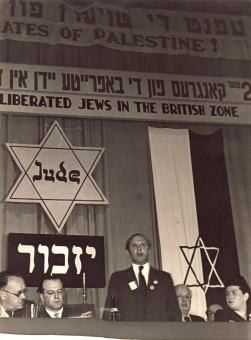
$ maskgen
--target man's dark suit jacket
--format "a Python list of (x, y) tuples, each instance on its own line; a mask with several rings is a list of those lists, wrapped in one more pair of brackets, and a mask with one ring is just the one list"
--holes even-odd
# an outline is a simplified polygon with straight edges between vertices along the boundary
[[(38, 318), (51, 318), (49, 314), (47, 312), (45, 308), (44, 310), (43, 310), (39, 313)], [(66, 318), (70, 316), (70, 309), (64, 308), (63, 307), (62, 318)]]
[[(110, 280), (108, 288), (108, 292), (103, 315), (103, 320), (109, 320), (109, 316), (111, 295), (115, 295), (115, 299), (119, 312), (121, 321), (181, 321), (181, 314), (172, 280), (170, 274), (150, 267), (149, 280), (147, 290), (147, 296), (145, 300), (142, 298), (133, 269), (130, 267), (129, 269), (113, 273)], [(131, 288), (128, 284), (134, 282)]]
[[(96, 316), (95, 315), (95, 306), (92, 304), (77, 304), (75, 305), (64, 305), (63, 311), (62, 314), (62, 318), (74, 317), (78, 317), (81, 316), (82, 313), (89, 312), (89, 311), (92, 312), (92, 317)], [(38, 318), (50, 318), (50, 315), (49, 315), (44, 307), (42, 305), (43, 309), (39, 311)]]
[[(215, 314), (215, 320), (216, 322), (220, 321), (231, 322), (243, 322), (248, 321), (243, 318), (238, 314), (231, 309), (232, 308), (227, 307), (222, 310), (217, 310)], [(247, 319), (250, 312), (251, 311), (247, 310)]]
[(190, 318), (191, 318), (192, 322), (205, 322), (205, 319), (199, 316), (195, 315), (189, 314)]

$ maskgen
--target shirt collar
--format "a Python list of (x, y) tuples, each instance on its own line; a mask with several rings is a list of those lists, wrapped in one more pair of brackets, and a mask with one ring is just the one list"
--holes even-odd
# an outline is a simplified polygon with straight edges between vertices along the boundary
[(6, 310), (0, 303), (0, 316), (3, 317), (10, 317), (6, 312)]
[(132, 267), (136, 277), (136, 278), (139, 283), (138, 277), (139, 271), (139, 267), (141, 266), (145, 267), (142, 269), (142, 273), (144, 276), (146, 281), (146, 285), (148, 285), (149, 276), (150, 266), (150, 262), (146, 263), (144, 265), (140, 265), (132, 263)]
[(136, 269), (138, 271), (139, 266), (143, 266), (144, 267), (143, 271), (145, 269), (149, 270), (150, 268), (150, 262), (149, 262), (147, 263), (146, 263), (143, 265), (136, 264), (132, 263), (133, 270), (134, 269)]
[(192, 321), (190, 315), (188, 314), (185, 316), (182, 315), (182, 322), (186, 322), (184, 318), (187, 317), (191, 320), (189, 321)]
[(59, 313), (59, 317), (61, 318), (62, 317), (63, 307), (58, 311), (53, 311), (55, 312), (51, 311), (50, 311), (46, 308), (45, 307), (46, 312), (50, 315), (51, 318), (55, 318), (55, 314), (54, 316), (55, 313)]

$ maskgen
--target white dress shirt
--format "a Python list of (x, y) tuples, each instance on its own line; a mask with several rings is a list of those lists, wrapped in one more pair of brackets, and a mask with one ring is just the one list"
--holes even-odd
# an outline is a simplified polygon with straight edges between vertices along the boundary
[(1, 305), (0, 306), (0, 317), (11, 317), (6, 313), (6, 309)]
[(132, 263), (132, 267), (134, 271), (138, 284), (139, 282), (139, 277), (138, 279), (139, 273), (139, 267), (142, 266), (143, 266), (142, 273), (146, 281), (146, 285), (148, 286), (149, 276), (150, 268), (150, 264), (149, 262), (143, 265), (140, 265)]
[(56, 312), (49, 311), (46, 307), (45, 309), (48, 314), (49, 314), (51, 318), (56, 318), (55, 313), (58, 313), (59, 314), (58, 318), (62, 318), (63, 307), (58, 311), (54, 311)]

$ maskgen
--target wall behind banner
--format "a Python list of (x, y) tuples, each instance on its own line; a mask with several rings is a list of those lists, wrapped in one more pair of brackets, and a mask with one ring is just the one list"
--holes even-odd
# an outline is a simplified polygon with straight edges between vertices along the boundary
[[(94, 178), (109, 201), (109, 206), (76, 206), (62, 231), (63, 235), (96, 235), (105, 237), (106, 269), (107, 283), (113, 271), (126, 268), (129, 264), (129, 260), (122, 249), (127, 238), (135, 232), (142, 232), (150, 237), (153, 243), (152, 264), (158, 268), (161, 266), (154, 203), (148, 136), (148, 126), (179, 128), (188, 128), (198, 133), (209, 134), (222, 127), (224, 136), (224, 143), (230, 192), (241, 274), (243, 274), (251, 285), (251, 208), (251, 182), (250, 178), (251, 168), (251, 126), (234, 126), (190, 124), (189, 121), (185, 124), (126, 121), (74, 118), (56, 118), (69, 139), (74, 146), (96, 146), (105, 148), (105, 152), (94, 173)], [(215, 59), (190, 57), (186, 55), (172, 56), (161, 54), (148, 54), (116, 51), (101, 46), (83, 47), (74, 47), (63, 45), (52, 46), (47, 44), (21, 42), (6, 40), (0, 42), (0, 62), (10, 63), (74, 67), (142, 72), (155, 72), (188, 75), (228, 77), (240, 77), (251, 79), (251, 62), (244, 60)], [(39, 204), (5, 203), (6, 197), (19, 175), (19, 170), (7, 150), (5, 143), (39, 144), (55, 117), (41, 116), (31, 116), (24, 112), (16, 115), (2, 111), (0, 117), (1, 148), (0, 153), (0, 198), (0, 242), (1, 246), (0, 261), (0, 270), (7, 269), (7, 237), (10, 232), (22, 233), (55, 234), (55, 229)], [(91, 289), (87, 291), (89, 303), (95, 303), (97, 311), (103, 308), (107, 290), (103, 289)], [(67, 303), (77, 303), (81, 301), (82, 289), (67, 289), (66, 299)], [(198, 10), (215, 11), (215, 2), (212, 2), (212, 7), (196, 1), (192, 5), (191, 11)], [(175, 9), (189, 10), (185, 2), (177, 1)], [(30, 288), (28, 297), (38, 301), (35, 290)], [(229, 15), (229, 7), (221, 5), (220, 10)], [(161, 9), (163, 4), (154, 1), (155, 7)], [(144, 1), (136, 2), (144, 8)]]

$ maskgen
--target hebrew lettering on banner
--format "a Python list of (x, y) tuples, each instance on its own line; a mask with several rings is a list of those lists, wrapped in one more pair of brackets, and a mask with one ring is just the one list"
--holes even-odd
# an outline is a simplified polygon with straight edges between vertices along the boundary
[(83, 271), (86, 276), (86, 287), (105, 287), (104, 237), (99, 236), (70, 236), (46, 235), (24, 234), (18, 234), (10, 233), (8, 239), (8, 269), (17, 269), (24, 278), (26, 282), (27, 286), (37, 286), (44, 275), (57, 276), (61, 277), (66, 287), (82, 287), (82, 283)]
[[(250, 109), (251, 95), (251, 83), (249, 78), (238, 78), (203, 76), (134, 72), (110, 70), (56, 67), (39, 65), (26, 65), (24, 70), (22, 64), (0, 63), (0, 110), (19, 113), (23, 110), (28, 114), (67, 116), (71, 115), (88, 118), (101, 118), (162, 121), (171, 121), (189, 123), (231, 124), (250, 125), (251, 121)], [(40, 151), (35, 159), (31, 158), (32, 166), (27, 165), (26, 172), (22, 177), (30, 176), (27, 183), (38, 190), (42, 200), (33, 192), (31, 199), (33, 203), (40, 203), (49, 216), (56, 229), (61, 232), (62, 228), (75, 204), (94, 204), (109, 204), (107, 200), (96, 184), (90, 188), (85, 196), (83, 189), (87, 182), (83, 183), (85, 176), (89, 177), (89, 169), (84, 166), (90, 162), (80, 163), (72, 153), (76, 149), (68, 139), (60, 125), (55, 121), (41, 143), (32, 147), (41, 149), (43, 154), (49, 154), (48, 158), (41, 158)], [(52, 185), (55, 188), (72, 187), (72, 198), (76, 192), (81, 192), (75, 200), (71, 201), (70, 209), (62, 204), (60, 209), (62, 215), (56, 213), (60, 210), (52, 204), (47, 205), (46, 199), (58, 190), (51, 190)], [(45, 151), (47, 137), (50, 133), (54, 134), (56, 127), (60, 132), (60, 143), (62, 135), (66, 140), (70, 150), (66, 153), (67, 158), (55, 155), (53, 150)], [(31, 145), (6, 143), (14, 159), (18, 162), (22, 162), (23, 154), (28, 157), (34, 155), (29, 152)], [(95, 152), (99, 150), (100, 158), (104, 151), (102, 147), (93, 149), (81, 147), (81, 154), (85, 153), (85, 157), (93, 158)], [(197, 19), (191, 20), (186, 17), (189, 31), (205, 29)], [(20, 195), (15, 185), (7, 198), (7, 202), (20, 202)], [(224, 31), (225, 24), (216, 20), (217, 26), (217, 32)], [(217, 38), (211, 38), (212, 42), (217, 50)], [(25, 147), (27, 152), (20, 152), (20, 146)], [(211, 27), (207, 21), (207, 28), (209, 32)], [(59, 155), (56, 144), (55, 153)], [(25, 169), (22, 163), (21, 170)]]
[(77, 272), (77, 274), (80, 274), (82, 268), (82, 264), (80, 259), (80, 255), (84, 254), (83, 253), (82, 249), (81, 247), (77, 247), (74, 245), (72, 249), (73, 254), (75, 254), (76, 255), (75, 260), (75, 264)]
[[(243, 9), (242, 16), (236, 7), (236, 14), (221, 13), (189, 12), (181, 6), (179, 10), (167, 10), (161, 6), (153, 9), (131, 8), (110, 4), (101, 3), (97, 1), (92, 4), (86, 5), (84, 1), (76, 1), (75, 5), (69, 4), (75, 1), (56, 0), (52, 1), (8, 0), (1, 0), (0, 23), (0, 40), (6, 39), (19, 41), (43, 43), (54, 45), (61, 44), (82, 47), (92, 46), (98, 44), (114, 50), (175, 55), (185, 54), (198, 57), (237, 59), (250, 60), (250, 46), (248, 33), (250, 29), (250, 19)], [(75, 90), (79, 87), (80, 77), (76, 75), (67, 79)], [(101, 86), (105, 87), (104, 79), (101, 79)], [(26, 79), (24, 73), (23, 83)]]
[(30, 254), (30, 258), (29, 262), (30, 260), (29, 269), (29, 273), (33, 272), (35, 266), (34, 262), (35, 250), (34, 246), (30, 245), (22, 245), (21, 242), (18, 246), (18, 252), (21, 253), (26, 253)]

